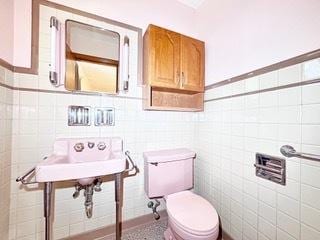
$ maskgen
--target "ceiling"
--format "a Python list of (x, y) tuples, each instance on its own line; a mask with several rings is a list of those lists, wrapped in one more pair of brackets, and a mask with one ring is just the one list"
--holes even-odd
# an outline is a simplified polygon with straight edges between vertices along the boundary
[(205, 0), (177, 0), (180, 2), (186, 5), (195, 9), (199, 7)]

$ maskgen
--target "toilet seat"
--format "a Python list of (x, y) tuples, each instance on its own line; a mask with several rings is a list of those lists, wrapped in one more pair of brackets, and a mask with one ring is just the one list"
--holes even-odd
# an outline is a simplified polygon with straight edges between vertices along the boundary
[(189, 191), (184, 191), (176, 193), (167, 196), (166, 199), (167, 210), (169, 218), (169, 222), (174, 231), (178, 233), (183, 239), (215, 239), (215, 236), (218, 236), (219, 228), (219, 220), (218, 215), (216, 211), (212, 205), (206, 200), (200, 196), (193, 193)]

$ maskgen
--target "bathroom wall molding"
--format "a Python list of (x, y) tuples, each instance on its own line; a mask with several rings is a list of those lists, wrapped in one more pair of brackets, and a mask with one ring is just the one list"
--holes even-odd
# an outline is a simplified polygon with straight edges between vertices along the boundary
[(15, 66), (11, 64), (0, 58), (0, 65), (14, 72), (19, 73), (31, 74), (38, 75), (39, 55), (39, 25), (40, 5), (49, 7), (79, 15), (85, 17), (91, 18), (96, 20), (134, 31), (138, 33), (138, 72), (137, 76), (138, 80), (138, 83), (142, 84), (142, 29), (131, 25), (120, 22), (97, 15), (89, 13), (76, 9), (45, 0), (32, 0), (32, 23), (31, 30), (32, 34), (31, 41), (31, 67), (29, 68)]
[(7, 89), (14, 90), (14, 87), (11, 86), (4, 83), (1, 83), (0, 81), (0, 87), (6, 88)]
[(230, 235), (223, 230), (222, 231), (222, 238), (221, 239), (217, 238), (219, 239), (217, 240), (234, 240)]
[[(103, 96), (128, 99), (140, 100), (144, 100), (144, 98), (138, 97), (134, 97), (119, 95), (113, 95), (101, 93), (79, 92), (63, 91), (59, 91), (43, 89), (26, 88), (20, 87), (14, 87), (10, 85), (3, 83), (0, 82), (0, 87), (3, 87), (12, 90), (16, 91), (33, 92), (47, 93), (56, 94), (67, 94), (76, 95), (97, 96)], [(320, 83), (320, 79), (312, 79), (314, 80), (310, 80), (289, 84), (276, 87), (268, 88), (260, 90), (253, 91), (237, 94), (230, 95), (221, 97), (208, 99), (204, 100), (204, 102), (210, 102), (215, 101), (232, 98), (256, 94), (284, 89), (289, 88), (301, 86), (313, 84)], [(224, 86), (225, 84), (215, 87), (216, 88)]]
[(42, 89), (25, 88), (19, 87), (15, 87), (2, 83), (0, 83), (0, 87), (1, 87), (16, 91), (31, 92), (47, 93), (52, 94), (65, 94), (76, 95), (95, 96), (102, 96), (119, 98), (137, 100), (143, 100), (143, 98), (139, 97), (135, 97), (119, 95), (113, 95), (101, 93), (80, 92), (59, 91)]
[(0, 58), (0, 66), (1, 66), (11, 71), (15, 70), (14, 69), (14, 68), (11, 64)]
[(312, 51), (292, 58), (273, 64), (244, 74), (243, 74), (224, 80), (206, 86), (205, 89), (207, 91), (211, 89), (217, 88), (225, 85), (244, 80), (248, 78), (254, 77), (260, 75), (283, 68), (287, 67), (307, 61), (320, 57), (320, 49), (319, 49)]
[[(289, 88), (296, 87), (313, 84), (320, 83), (320, 78), (317, 79), (309, 80), (295, 83), (284, 85), (276, 87), (268, 88), (260, 90), (252, 91), (239, 94), (235, 94), (221, 97), (209, 99), (207, 99), (203, 102), (210, 102), (215, 101), (232, 98), (255, 94), (267, 92), (280, 90)], [(224, 85), (219, 86), (220, 87)]]

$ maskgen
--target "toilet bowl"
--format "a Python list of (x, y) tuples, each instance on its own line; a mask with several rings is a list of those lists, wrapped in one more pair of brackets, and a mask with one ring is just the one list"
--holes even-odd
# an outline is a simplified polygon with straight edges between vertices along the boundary
[(206, 200), (189, 190), (193, 188), (194, 166), (195, 152), (184, 148), (179, 149), (172, 149), (148, 152), (144, 152), (144, 162), (145, 192), (149, 199), (160, 198), (165, 199), (168, 216), (168, 228), (164, 234), (165, 240), (217, 240), (219, 233), (219, 220), (218, 215), (214, 207)]
[(219, 220), (218, 215), (214, 207), (206, 200), (198, 195), (189, 191), (184, 191), (172, 194), (165, 197), (168, 216), (168, 228), (165, 233), (165, 240), (216, 240), (218, 236), (219, 232)]

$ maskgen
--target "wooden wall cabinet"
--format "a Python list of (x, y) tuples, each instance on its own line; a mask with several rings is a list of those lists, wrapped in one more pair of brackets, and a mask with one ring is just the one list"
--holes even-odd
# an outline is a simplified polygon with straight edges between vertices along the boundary
[(203, 111), (204, 76), (204, 42), (191, 38), (169, 30), (159, 27), (150, 24), (144, 36), (144, 109), (149, 110), (165, 110), (188, 111)]

